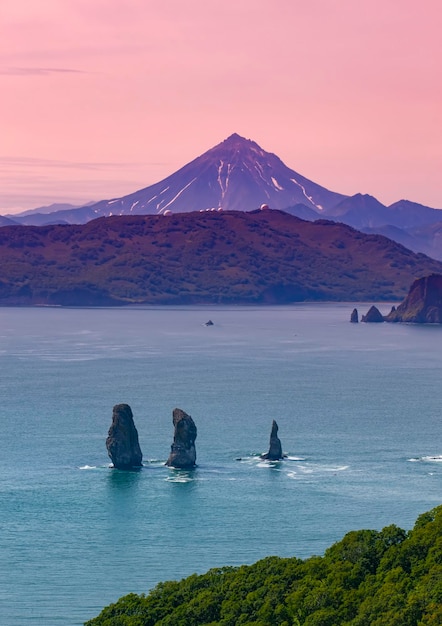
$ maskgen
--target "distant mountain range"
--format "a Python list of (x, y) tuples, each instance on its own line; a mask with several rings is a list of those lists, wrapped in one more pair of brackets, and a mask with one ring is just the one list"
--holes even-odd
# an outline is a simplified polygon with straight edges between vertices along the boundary
[(266, 152), (255, 142), (234, 134), (160, 182), (123, 197), (106, 200), (79, 207), (53, 205), (53, 210), (47, 207), (0, 218), (0, 226), (16, 223), (30, 225), (59, 224), (83, 224), (98, 217), (107, 217), (115, 215), (151, 215), (212, 210), (224, 210), (251, 211), (264, 204), (310, 221), (323, 218), (344, 223), (366, 232), (382, 234), (417, 252), (422, 252), (442, 261), (442, 211), (405, 200), (401, 200), (387, 207), (370, 195), (357, 194), (351, 197), (328, 190), (286, 166), (276, 155)]
[(382, 301), (403, 300), (414, 279), (433, 273), (442, 273), (442, 263), (411, 251), (383, 236), (364, 234), (346, 225), (327, 220), (305, 221), (282, 211), (258, 210), (250, 212), (230, 211), (199, 212), (149, 216), (117, 216), (92, 220), (84, 225), (6, 226), (0, 229), (0, 305), (52, 305), (87, 306), (136, 304), (283, 303), (303, 301)]

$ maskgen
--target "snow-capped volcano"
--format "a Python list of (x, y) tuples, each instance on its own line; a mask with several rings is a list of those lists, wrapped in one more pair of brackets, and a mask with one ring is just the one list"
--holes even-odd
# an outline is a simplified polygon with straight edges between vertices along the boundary
[[(168, 211), (175, 213), (215, 209), (251, 211), (266, 203), (272, 209), (283, 209), (301, 204), (310, 209), (314, 215), (330, 208), (346, 197), (328, 190), (290, 169), (274, 154), (266, 152), (253, 141), (232, 133), (232, 135), (160, 182), (120, 198), (105, 200), (85, 207), (52, 213), (51, 220), (72, 223), (84, 223), (97, 217), (115, 215), (163, 214)], [(48, 221), (48, 215), (37, 221), (38, 216), (32, 216), (32, 221), (27, 218), (22, 223), (44, 223)]]
[(234, 134), (160, 182), (122, 198), (98, 203), (91, 208), (99, 209), (106, 214), (161, 214), (168, 210), (175, 212), (184, 212), (209, 209), (240, 210), (252, 210), (266, 204), (275, 209), (283, 209), (295, 204), (302, 203), (319, 212), (324, 208), (333, 206), (343, 199), (343, 195), (331, 192), (287, 167), (276, 155), (266, 152), (255, 142)]

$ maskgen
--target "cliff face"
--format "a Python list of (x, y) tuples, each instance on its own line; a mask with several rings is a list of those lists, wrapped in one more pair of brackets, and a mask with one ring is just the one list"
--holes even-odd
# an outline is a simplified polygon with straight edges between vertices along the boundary
[(442, 323), (442, 274), (433, 274), (414, 281), (406, 298), (396, 309), (391, 311), (384, 319), (389, 322), (429, 323), (438, 324)]

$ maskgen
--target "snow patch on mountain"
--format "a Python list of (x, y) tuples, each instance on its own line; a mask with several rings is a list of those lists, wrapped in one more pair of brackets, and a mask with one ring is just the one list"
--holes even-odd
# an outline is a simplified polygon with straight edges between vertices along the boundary
[[(266, 183), (267, 186), (268, 182), (268, 181), (263, 174), (263, 170), (261, 165), (259, 163), (255, 163), (255, 169), (258, 173), (259, 177)], [(251, 171), (249, 167), (249, 171)], [(252, 173), (253, 175), (253, 172)]]
[(281, 191), (284, 189), (278, 182), (274, 177), (271, 177), (271, 179), (275, 188)]
[(165, 207), (159, 208), (161, 204), (157, 205), (160, 214), (177, 199), (180, 195), (196, 181), (197, 177), (194, 177), (191, 181), (180, 190), (168, 203), (163, 206)]
[(308, 201), (317, 209), (321, 211), (324, 209), (321, 205), (315, 203), (312, 197), (308, 195), (306, 191), (304, 186), (295, 179), (291, 178), (290, 180), (301, 188), (303, 194)]
[[(224, 161), (221, 159), (218, 168), (218, 172), (217, 181), (220, 187), (221, 191), (221, 199), (223, 199), (227, 191), (229, 185), (230, 175), (232, 167), (230, 163), (225, 164)], [(227, 166), (227, 170), (224, 174), (225, 166)]]

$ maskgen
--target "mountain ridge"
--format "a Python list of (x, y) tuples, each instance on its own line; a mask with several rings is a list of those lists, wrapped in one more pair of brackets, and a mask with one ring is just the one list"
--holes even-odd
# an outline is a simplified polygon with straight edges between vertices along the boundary
[(279, 304), (304, 301), (395, 301), (404, 298), (413, 280), (431, 273), (442, 273), (442, 264), (421, 254), (416, 254), (381, 235), (366, 235), (349, 226), (328, 220), (306, 221), (281, 211), (256, 210), (251, 212), (232, 211), (183, 213), (164, 216), (116, 216), (93, 220), (84, 225), (10, 226), (0, 229), (0, 305), (27, 305), (103, 306), (133, 304)]

